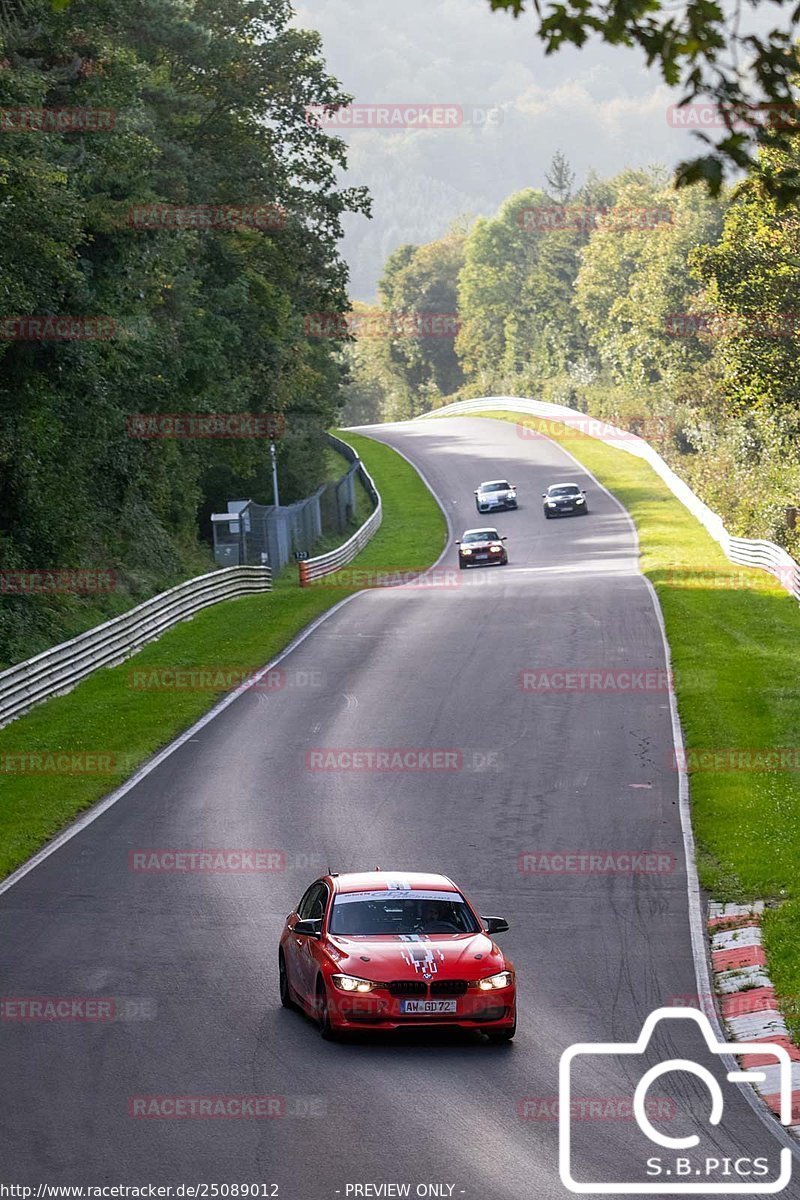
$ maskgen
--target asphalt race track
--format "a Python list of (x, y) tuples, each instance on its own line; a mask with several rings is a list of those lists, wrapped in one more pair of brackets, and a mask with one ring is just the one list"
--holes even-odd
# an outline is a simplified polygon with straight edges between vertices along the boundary
[[(95, 820), (0, 896), (0, 994), (5, 997), (108, 996), (138, 999), (140, 1020), (0, 1022), (0, 1155), (4, 1177), (22, 1183), (275, 1183), (283, 1200), (334, 1200), (355, 1183), (446, 1184), (441, 1194), (485, 1200), (551, 1200), (569, 1195), (558, 1176), (558, 1123), (542, 1117), (557, 1096), (560, 1052), (577, 1041), (633, 1041), (649, 1013), (679, 996), (696, 995), (668, 696), (663, 690), (525, 692), (519, 674), (532, 669), (664, 671), (664, 651), (651, 596), (637, 569), (634, 535), (624, 512), (546, 438), (522, 439), (512, 424), (469, 417), (370, 429), (419, 465), (449, 516), (454, 530), (495, 523), (508, 540), (510, 566), (459, 573), (452, 542), (437, 572), (439, 585), (369, 590), (343, 605), (284, 659), (285, 688), (243, 694)], [(281, 923), (317, 873), (375, 867), (444, 871), (465, 889), (482, 913), (505, 916), (512, 928), (501, 939), (518, 967), (520, 1031), (512, 1046), (491, 1046), (477, 1034), (382, 1037), (326, 1044), (309, 1021), (279, 1005), (276, 955)], [(605, 1111), (602, 1119), (581, 1121), (575, 1173), (583, 1180), (637, 1180), (650, 1149), (633, 1123)], [(229, 874), (147, 874), (129, 869), (129, 853), (146, 848), (220, 848), (272, 848), (283, 854), (283, 871)], [(278, 1096), (274, 1119), (141, 1119), (128, 1115), (131, 1096), (240, 1094)], [(458, 748), (461, 767), (450, 771), (309, 771), (305, 754), (314, 748)], [(726, 1083), (726, 1118), (705, 1143), (718, 1156), (777, 1156), (781, 1144), (734, 1085)], [(525, 854), (650, 852), (671, 869), (616, 873), (530, 872)], [(664, 1081), (665, 1129), (682, 1136), (703, 1107), (704, 1089), (690, 1076)], [(588, 490), (590, 516), (544, 522), (540, 497), (547, 483), (575, 480)], [(475, 511), (473, 490), (481, 480), (507, 476), (519, 488), (520, 510), (487, 519)], [(630, 1097), (636, 1077), (625, 1063), (584, 1071), (579, 1094), (611, 1099)], [(660, 1034), (660, 1054), (687, 1055), (697, 1041), (680, 1026)]]

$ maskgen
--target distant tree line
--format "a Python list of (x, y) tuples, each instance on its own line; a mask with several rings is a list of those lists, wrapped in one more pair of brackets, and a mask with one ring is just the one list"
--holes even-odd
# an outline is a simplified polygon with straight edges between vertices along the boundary
[[(716, 199), (700, 186), (675, 189), (662, 170), (627, 171), (609, 180), (590, 178), (576, 191), (568, 163), (557, 155), (548, 173), (547, 191), (530, 189), (512, 194), (494, 218), (481, 218), (427, 246), (401, 246), (386, 263), (380, 294), (382, 308), (455, 312), (459, 331), (450, 341), (430, 336), (360, 337), (354, 348), (348, 415), (359, 420), (404, 419), (453, 399), (496, 393), (528, 395), (565, 404), (615, 422), (646, 436), (738, 534), (769, 537), (798, 551), (798, 534), (786, 526), (785, 506), (800, 503), (800, 213), (795, 205), (781, 205), (755, 176)], [(761, 163), (770, 172), (789, 170), (786, 162)], [(761, 159), (784, 152), (764, 150)]]

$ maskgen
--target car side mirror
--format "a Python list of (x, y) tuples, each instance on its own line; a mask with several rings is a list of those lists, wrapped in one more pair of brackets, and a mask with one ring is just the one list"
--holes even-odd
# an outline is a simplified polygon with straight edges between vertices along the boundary
[(543, 493), (542, 496), (542, 498), (547, 498), (547, 494), (545, 493)]
[(488, 934), (496, 934), (507, 931), (509, 928), (507, 920), (501, 917), (486, 916), (482, 916), (481, 919)]
[(461, 541), (460, 539), (456, 539), (455, 542), (456, 545), (461, 545)]
[(581, 494), (585, 496), (586, 495), (586, 491), (585, 489), (581, 489)]
[(292, 928), (293, 934), (319, 938), (321, 935), (322, 919), (299, 919)]
[(501, 539), (502, 541), (506, 541), (508, 540), (507, 536), (503, 536)]
[(474, 492), (475, 495), (479, 494), (478, 493), (478, 489), (475, 489)]

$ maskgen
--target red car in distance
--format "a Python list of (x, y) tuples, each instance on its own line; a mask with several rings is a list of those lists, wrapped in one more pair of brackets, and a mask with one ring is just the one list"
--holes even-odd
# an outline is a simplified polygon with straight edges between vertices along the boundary
[(448, 1026), (480, 1030), (494, 1042), (510, 1042), (516, 1031), (516, 992), (514, 967), (492, 938), (509, 928), (505, 919), (479, 916), (450, 879), (438, 874), (375, 871), (327, 875), (312, 883), (286, 922), (279, 946), (280, 996), (284, 1007), (298, 1007), (315, 1020), (323, 1037), (330, 1038), (346, 1031)]

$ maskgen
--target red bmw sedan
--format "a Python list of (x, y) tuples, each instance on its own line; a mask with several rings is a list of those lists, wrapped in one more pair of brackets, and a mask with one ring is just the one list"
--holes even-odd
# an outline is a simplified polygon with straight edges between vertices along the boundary
[(392, 1030), (404, 1027), (454, 1026), (479, 1030), (495, 1042), (509, 1042), (516, 1033), (516, 992), (514, 967), (492, 938), (509, 928), (504, 918), (479, 916), (453, 882), (441, 874), (374, 872), (325, 875), (310, 886), (286, 921), (279, 948), (280, 996), (284, 1007), (297, 1006), (316, 1021), (323, 1037), (364, 1029)]

